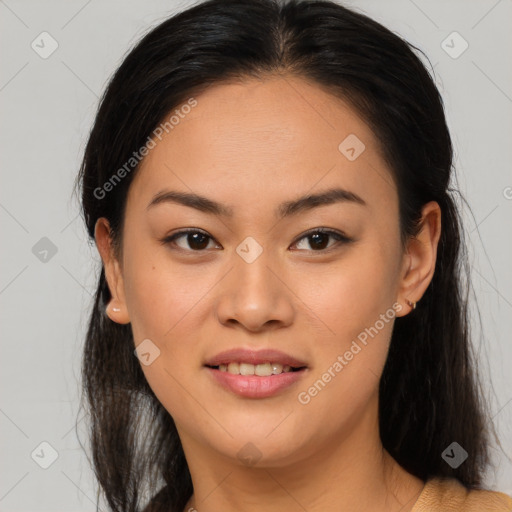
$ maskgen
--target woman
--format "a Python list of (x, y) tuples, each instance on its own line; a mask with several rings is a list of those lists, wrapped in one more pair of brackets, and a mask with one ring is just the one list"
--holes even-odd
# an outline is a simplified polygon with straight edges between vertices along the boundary
[(330, 1), (209, 0), (168, 19), (146, 35), (126, 57), (105, 91), (85, 152), (79, 179), (86, 227), (102, 258), (102, 267), (82, 361), (85, 395), (91, 416), (91, 444), (96, 476), (112, 511), (351, 510), (408, 511), (476, 510), (511, 511), (512, 498), (482, 488), (483, 471), (488, 463), (488, 427), (468, 332), (467, 299), (458, 271), (466, 271), (458, 208), (448, 188), (452, 170), (452, 147), (440, 96), (429, 74), (410, 45), (373, 20)]

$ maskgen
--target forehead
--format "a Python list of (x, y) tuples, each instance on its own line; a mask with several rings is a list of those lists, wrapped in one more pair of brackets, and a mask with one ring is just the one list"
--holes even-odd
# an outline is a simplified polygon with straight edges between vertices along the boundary
[(166, 187), (212, 196), (234, 206), (238, 198), (246, 203), (249, 197), (256, 197), (260, 199), (282, 201), (283, 197), (293, 197), (315, 187), (341, 186), (362, 196), (376, 194), (393, 202), (396, 193), (390, 173), (380, 153), (378, 143), (372, 131), (349, 104), (324, 91), (320, 87), (295, 77), (283, 76), (258, 80), (254, 79), (213, 85), (197, 96), (193, 107), (182, 108), (185, 103), (174, 108), (173, 123), (162, 127), (160, 138), (153, 138), (156, 144), (144, 159), (130, 189), (131, 201), (142, 201)]

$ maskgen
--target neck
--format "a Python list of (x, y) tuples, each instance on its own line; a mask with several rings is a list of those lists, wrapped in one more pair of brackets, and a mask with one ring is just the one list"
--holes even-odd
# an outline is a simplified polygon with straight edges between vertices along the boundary
[(346, 511), (361, 510), (377, 510), (381, 512), (406, 512), (411, 510), (423, 488), (424, 482), (402, 469), (383, 447), (380, 440), (378, 425), (378, 401), (376, 396), (361, 416), (350, 428), (338, 433), (336, 438), (325, 439), (312, 450), (306, 450), (309, 455), (299, 458), (293, 463), (277, 467), (260, 461), (255, 467), (244, 466), (237, 460), (227, 458), (204, 446), (194, 446), (195, 440), (181, 436), (195, 491), (183, 511), (214, 512), (218, 511), (229, 512), (243, 510), (247, 512), (279, 512), (283, 510), (317, 512), (328, 510)]

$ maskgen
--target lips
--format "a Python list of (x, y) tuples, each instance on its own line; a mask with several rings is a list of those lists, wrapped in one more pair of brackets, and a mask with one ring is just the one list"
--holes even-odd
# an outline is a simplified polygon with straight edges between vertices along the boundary
[(280, 351), (272, 349), (262, 349), (257, 351), (245, 349), (231, 349), (220, 353), (207, 360), (203, 365), (213, 368), (218, 367), (222, 364), (228, 365), (230, 363), (248, 363), (254, 365), (269, 363), (277, 363), (285, 366), (289, 366), (295, 370), (307, 367), (306, 362)]
[[(269, 398), (279, 394), (302, 379), (309, 370), (305, 362), (291, 355), (272, 349), (262, 349), (257, 351), (245, 349), (232, 349), (220, 353), (209, 359), (203, 364), (212, 381), (218, 384), (224, 389), (241, 397), (255, 399)], [(227, 370), (226, 366), (239, 367), (242, 374), (234, 374)], [(269, 365), (265, 363), (270, 363), (273, 369), (272, 373), (267, 372)]]

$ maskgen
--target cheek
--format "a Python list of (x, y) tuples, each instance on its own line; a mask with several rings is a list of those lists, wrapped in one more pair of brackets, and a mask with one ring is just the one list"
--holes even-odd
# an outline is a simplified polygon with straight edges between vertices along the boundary
[(363, 406), (378, 387), (378, 383), (387, 355), (396, 312), (393, 306), (395, 302), (395, 273), (394, 256), (390, 247), (387, 251), (381, 246), (369, 242), (364, 246), (360, 245), (351, 255), (341, 259), (328, 273), (321, 276), (309, 273), (307, 279), (303, 279), (302, 298), (311, 310), (320, 317), (329, 330), (319, 335), (316, 344), (319, 349), (316, 356), (316, 364), (304, 388), (302, 404), (309, 400), (308, 408), (321, 414), (323, 407), (329, 407), (339, 415), (345, 414), (347, 410)]
[(147, 338), (153, 338), (161, 345), (165, 345), (166, 340), (171, 339), (174, 333), (178, 331), (183, 336), (182, 330), (187, 324), (186, 320), (191, 314), (214, 283), (214, 276), (210, 273), (197, 280), (198, 270), (191, 266), (173, 264), (164, 247), (152, 251), (139, 248), (134, 244), (131, 252), (125, 263), (125, 295), (135, 340)]
[(149, 385), (166, 410), (170, 412), (177, 423), (186, 423), (188, 415), (198, 407), (187, 390), (191, 390), (190, 375), (199, 360), (196, 351), (191, 347), (198, 336), (198, 327), (197, 314), (200, 309), (201, 299), (213, 285), (214, 277), (198, 280), (191, 275), (192, 266), (173, 266), (165, 255), (165, 251), (145, 251), (134, 247), (125, 264), (125, 293), (135, 344), (138, 345), (147, 339), (151, 340), (149, 351), (153, 359), (147, 366), (141, 362), (141, 368)]
[(301, 273), (301, 278), (294, 278), (292, 282), (299, 283), (296, 294), (304, 301), (311, 313), (311, 317), (316, 316), (323, 321), (324, 327), (323, 331), (329, 334), (328, 338), (337, 340), (343, 343), (357, 336), (361, 331), (375, 323), (383, 313), (391, 307), (395, 301), (396, 278), (395, 273), (394, 256), (386, 252), (370, 243), (356, 247), (336, 262), (324, 268), (312, 269)]

